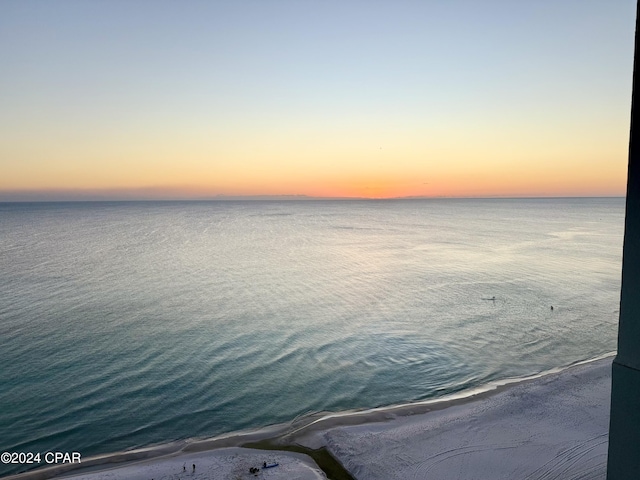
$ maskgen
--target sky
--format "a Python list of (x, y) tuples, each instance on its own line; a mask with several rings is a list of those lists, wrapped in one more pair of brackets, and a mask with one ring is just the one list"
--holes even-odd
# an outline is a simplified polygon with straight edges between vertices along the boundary
[(174, 1), (112, 0), (3, 0), (0, 11), (0, 200), (209, 198), (221, 195), (295, 195), (382, 198), (399, 197), (624, 196), (626, 185), (636, 3), (632, 0), (541, 0), (537, 1), (455, 0), (304, 0)]

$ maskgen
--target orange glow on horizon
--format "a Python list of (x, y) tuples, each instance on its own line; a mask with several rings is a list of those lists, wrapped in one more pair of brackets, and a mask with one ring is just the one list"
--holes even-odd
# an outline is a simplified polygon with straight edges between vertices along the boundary
[(102, 185), (82, 187), (67, 185), (61, 187), (45, 186), (38, 188), (0, 188), (0, 192), (74, 192), (80, 194), (126, 194), (141, 198), (151, 197), (186, 198), (200, 198), (220, 196), (257, 196), (302, 195), (312, 197), (395, 198), (400, 197), (446, 197), (565, 196), (624, 196), (626, 185), (625, 178), (588, 178), (578, 175), (570, 181), (563, 179), (546, 179), (533, 175), (512, 178), (502, 177), (493, 179), (476, 175), (466, 176), (445, 176), (433, 178), (428, 182), (403, 180), (361, 179), (343, 180), (291, 181), (275, 182), (265, 185), (254, 182), (243, 185), (239, 182), (230, 182), (230, 184), (206, 185), (160, 183), (155, 185), (141, 186), (130, 184), (112, 187)]

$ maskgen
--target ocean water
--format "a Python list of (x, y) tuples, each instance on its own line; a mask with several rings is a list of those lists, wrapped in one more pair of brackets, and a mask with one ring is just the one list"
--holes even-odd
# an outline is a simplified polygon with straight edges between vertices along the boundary
[[(84, 457), (187, 438), (206, 437), (288, 421), (313, 412), (359, 409), (433, 398), (509, 377), (519, 377), (591, 358), (616, 349), (625, 199), (501, 199), (485, 200), (133, 202), (0, 204), (0, 451), (80, 451)], [(28, 468), (0, 465), (0, 476)]]

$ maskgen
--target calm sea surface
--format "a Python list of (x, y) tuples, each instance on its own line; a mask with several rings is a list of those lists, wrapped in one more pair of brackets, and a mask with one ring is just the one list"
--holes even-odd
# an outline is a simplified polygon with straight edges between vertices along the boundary
[[(229, 202), (177, 202), (0, 204), (0, 451), (80, 451), (83, 457), (186, 438), (214, 436), (226, 432), (284, 422), (312, 412), (380, 406), (441, 396), (502, 378), (527, 375), (600, 355), (616, 348), (625, 199), (468, 200)], [(0, 466), (0, 475), (22, 471), (25, 467)]]

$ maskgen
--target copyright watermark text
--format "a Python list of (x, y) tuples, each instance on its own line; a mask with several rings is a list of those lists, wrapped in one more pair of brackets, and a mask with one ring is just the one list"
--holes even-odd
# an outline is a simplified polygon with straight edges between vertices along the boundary
[(38, 452), (3, 452), (0, 456), (1, 463), (6, 464), (56, 464), (81, 463), (81, 454), (78, 452), (69, 452), (49, 451), (44, 453)]

